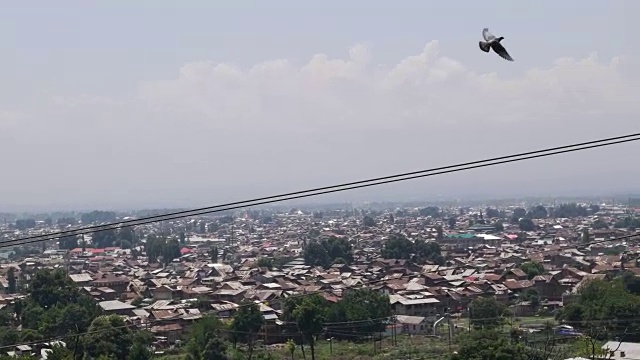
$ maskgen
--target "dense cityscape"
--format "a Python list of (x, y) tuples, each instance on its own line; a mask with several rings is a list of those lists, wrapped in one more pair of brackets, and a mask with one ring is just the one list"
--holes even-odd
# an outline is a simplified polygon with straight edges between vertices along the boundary
[[(3, 214), (0, 281), (2, 285), (0, 347), (5, 358), (75, 359), (81, 357), (99, 359), (303, 359), (469, 359), (479, 352), (492, 352), (496, 359), (549, 359), (630, 357), (639, 348), (640, 274), (637, 239), (633, 236), (638, 225), (634, 198), (624, 201), (529, 203), (466, 206), (377, 204), (354, 207), (346, 205), (286, 209), (248, 209), (128, 227), (118, 225), (152, 212), (122, 213), (107, 211), (26, 215)], [(79, 235), (67, 232), (95, 224), (116, 224), (110, 229)], [(53, 240), (17, 243), (21, 239), (63, 231), (68, 234)]]

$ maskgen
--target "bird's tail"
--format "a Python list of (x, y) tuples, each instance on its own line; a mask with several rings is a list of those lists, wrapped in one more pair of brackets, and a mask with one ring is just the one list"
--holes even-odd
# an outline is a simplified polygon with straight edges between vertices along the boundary
[(490, 50), (490, 44), (487, 42), (483, 41), (479, 41), (479, 46), (481, 50), (485, 52), (489, 52)]

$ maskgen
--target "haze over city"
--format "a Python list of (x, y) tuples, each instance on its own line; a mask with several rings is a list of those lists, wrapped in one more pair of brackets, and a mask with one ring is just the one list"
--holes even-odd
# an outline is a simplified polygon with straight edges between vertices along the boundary
[[(497, 1), (466, 4), (416, 1), (398, 3), (375, 1), (303, 3), (292, 1), (240, 1), (216, 6), (204, 1), (153, 1), (94, 3), (63, 1), (31, 7), (24, 4), (6, 4), (0, 14), (0, 153), (4, 155), (0, 211), (198, 206), (439, 166), (636, 132), (640, 70), (637, 14), (640, 3), (628, 1), (543, 1), (524, 3)], [(394, 200), (490, 194), (494, 196), (613, 193), (639, 191), (635, 181), (640, 172), (632, 163), (637, 144), (623, 145), (345, 193), (323, 198), (328, 200)], [(483, 26), (505, 39), (504, 43), (515, 60), (512, 64), (477, 49)]]

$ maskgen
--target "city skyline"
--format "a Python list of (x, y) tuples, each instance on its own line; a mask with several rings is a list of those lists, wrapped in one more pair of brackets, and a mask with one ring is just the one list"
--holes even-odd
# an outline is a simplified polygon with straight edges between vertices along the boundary
[[(635, 132), (640, 72), (636, 34), (639, 26), (629, 17), (639, 5), (633, 2), (580, 2), (517, 4), (500, 1), (471, 5), (464, 11), (453, 5), (409, 1), (400, 6), (377, 2), (343, 4), (328, 2), (301, 7), (288, 0), (266, 6), (251, 2), (215, 7), (198, 1), (186, 2), (179, 9), (160, 2), (151, 7), (114, 2), (107, 6), (64, 1), (35, 10), (13, 3), (0, 16), (0, 51), (6, 64), (0, 71), (0, 149), (7, 172), (0, 193), (3, 210), (52, 210), (202, 206), (479, 159)], [(628, 163), (634, 144), (513, 164), (324, 197), (328, 200), (366, 201), (442, 197), (583, 194), (640, 191), (632, 180), (640, 174)], [(477, 46), (483, 26), (503, 37), (515, 63), (482, 53)]]

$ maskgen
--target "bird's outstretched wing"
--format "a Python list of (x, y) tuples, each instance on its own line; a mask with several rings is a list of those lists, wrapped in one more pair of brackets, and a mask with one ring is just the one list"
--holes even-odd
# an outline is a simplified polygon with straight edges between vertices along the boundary
[(514, 61), (513, 59), (508, 53), (504, 46), (497, 42), (495, 42), (491, 44), (491, 45), (494, 51), (500, 56), (505, 59), (509, 61)]
[(484, 28), (482, 32), (483, 37), (485, 40), (486, 41), (490, 41), (496, 38), (495, 37), (491, 32), (490, 33), (488, 28)]
[(484, 41), (479, 41), (479, 46), (481, 50), (485, 52), (489, 52), (490, 50), (490, 44)]

